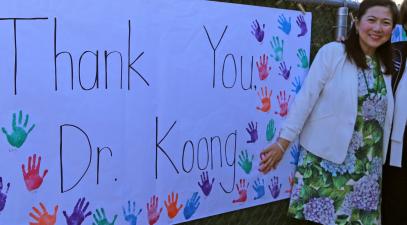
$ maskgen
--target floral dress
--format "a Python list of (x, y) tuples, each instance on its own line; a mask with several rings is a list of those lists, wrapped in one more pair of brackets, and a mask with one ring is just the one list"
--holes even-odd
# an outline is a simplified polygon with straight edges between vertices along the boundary
[(326, 225), (339, 224), (348, 224), (369, 225), (380, 224), (381, 217), (380, 212), (381, 195), (383, 130), (387, 108), (386, 87), (377, 59), (368, 57), (367, 61), (369, 68), (358, 73), (358, 105), (356, 122), (353, 134), (345, 160), (342, 164), (337, 164), (319, 157), (301, 148), (293, 186), (288, 214), (291, 217), (302, 220), (307, 220)]

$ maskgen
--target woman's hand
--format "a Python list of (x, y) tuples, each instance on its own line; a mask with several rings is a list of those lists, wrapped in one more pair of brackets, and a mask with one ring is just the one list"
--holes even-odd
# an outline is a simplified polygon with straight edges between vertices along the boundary
[(287, 140), (280, 138), (279, 138), (277, 142), (274, 143), (266, 148), (260, 153), (260, 157), (261, 161), (259, 166), (259, 171), (263, 173), (267, 173), (272, 169), (276, 169), (284, 154), (290, 142)]

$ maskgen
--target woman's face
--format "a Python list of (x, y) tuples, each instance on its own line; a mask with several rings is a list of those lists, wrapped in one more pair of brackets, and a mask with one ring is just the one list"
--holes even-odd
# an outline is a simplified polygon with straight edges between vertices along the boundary
[(362, 17), (356, 23), (356, 29), (359, 34), (359, 42), (364, 53), (371, 56), (374, 55), (376, 49), (381, 45), (390, 39), (392, 31), (393, 25), (392, 14), (390, 9), (386, 7), (382, 6), (375, 6), (368, 9)]

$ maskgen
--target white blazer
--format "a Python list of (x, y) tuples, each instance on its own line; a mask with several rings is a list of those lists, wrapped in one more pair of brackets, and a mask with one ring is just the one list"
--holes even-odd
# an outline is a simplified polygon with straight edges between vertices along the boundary
[[(337, 42), (332, 42), (323, 46), (317, 54), (299, 93), (295, 98), (282, 128), (280, 137), (292, 141), (299, 135), (301, 146), (312, 153), (320, 157), (335, 163), (343, 163), (346, 157), (347, 152), (354, 130), (357, 115), (358, 93), (358, 68), (347, 59), (344, 44)], [(384, 76), (387, 92), (387, 97), (388, 101), (385, 121), (383, 145), (383, 163), (384, 163), (388, 145), (392, 120), (394, 104), (392, 93), (391, 80), (391, 76)]]

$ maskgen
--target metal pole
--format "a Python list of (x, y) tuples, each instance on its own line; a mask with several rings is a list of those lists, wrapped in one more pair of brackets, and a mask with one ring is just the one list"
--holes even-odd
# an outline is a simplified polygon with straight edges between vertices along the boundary
[(340, 40), (346, 37), (347, 35), (347, 27), (348, 21), (347, 23), (348, 13), (348, 8), (346, 7), (339, 7), (337, 13), (337, 20), (335, 32), (335, 38), (336, 40)]

